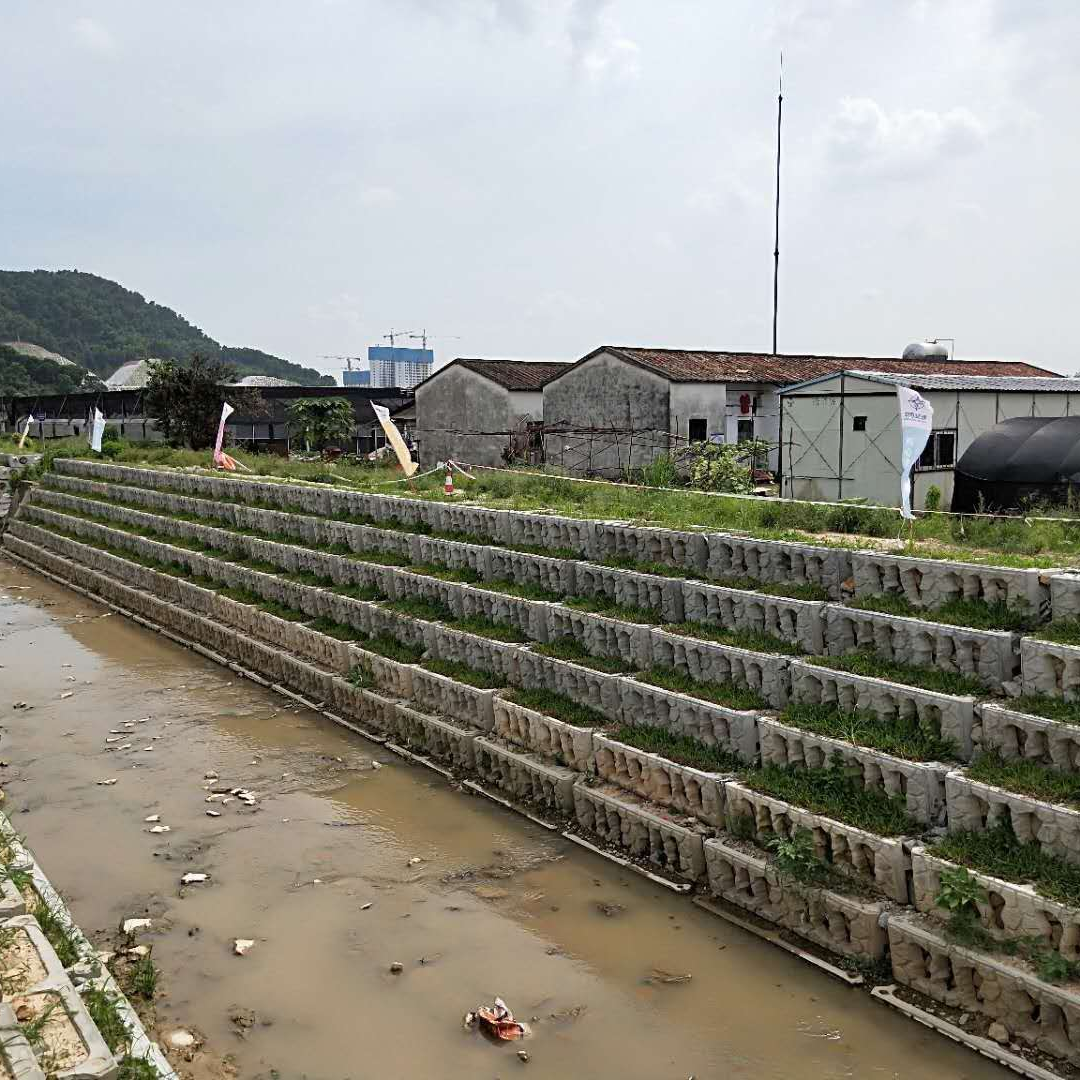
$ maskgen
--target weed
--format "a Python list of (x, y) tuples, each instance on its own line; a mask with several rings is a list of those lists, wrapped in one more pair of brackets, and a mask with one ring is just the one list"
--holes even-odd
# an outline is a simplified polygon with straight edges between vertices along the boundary
[(1036, 630), (1032, 636), (1048, 641), (1072, 645), (1080, 645), (1080, 616), (1075, 616), (1068, 618), (1058, 619)]
[(665, 624), (663, 629), (669, 632), (708, 641), (712, 641), (751, 651), (792, 655), (799, 655), (803, 652), (799, 646), (764, 632), (738, 629), (726, 629), (710, 624), (689, 621), (676, 624)]
[(887, 956), (876, 957), (866, 956), (845, 956), (836, 958), (835, 962), (844, 968), (862, 976), (866, 985), (870, 987), (892, 983), (895, 981), (890, 960)]
[(795, 704), (788, 707), (779, 717), (782, 722), (798, 729), (829, 737), (846, 740), (855, 745), (869, 747), (913, 761), (937, 761), (955, 759), (958, 751), (953, 741), (941, 737), (939, 725), (922, 721), (918, 717), (893, 715), (885, 720), (865, 711), (847, 712), (833, 705), (815, 704)]
[(57, 910), (53, 908), (35, 892), (36, 901), (32, 912), (62, 965), (67, 969), (79, 961), (79, 951), (71, 932), (61, 919)]
[(447, 581), (469, 584), (475, 584), (483, 580), (476, 571), (466, 568), (453, 568), (435, 564), (411, 564), (409, 568), (409, 572), (428, 576)]
[(1048, 768), (1028, 759), (1010, 760), (1003, 758), (997, 748), (979, 754), (967, 769), (967, 775), (970, 779), (989, 784), (1056, 804), (1080, 804), (1080, 775)]
[(795, 828), (789, 837), (775, 836), (767, 840), (767, 847), (774, 855), (777, 868), (781, 874), (799, 883), (809, 885), (823, 885), (830, 877), (830, 868), (817, 857), (813, 835), (808, 829)]
[(608, 722), (607, 718), (597, 710), (589, 706), (583, 705), (560, 693), (544, 689), (517, 688), (506, 692), (503, 696), (515, 703), (529, 709), (547, 714), (574, 726), (585, 727), (604, 727)]
[(418, 664), (425, 654), (425, 647), (409, 642), (404, 642), (386, 633), (380, 633), (372, 636), (363, 643), (363, 648), (389, 659), (405, 664)]
[(700, 698), (735, 710), (754, 710), (767, 708), (767, 703), (757, 692), (748, 687), (739, 687), (732, 683), (702, 682), (693, 679), (686, 673), (674, 668), (654, 666), (643, 672), (635, 675), (638, 680), (667, 690)]
[(862, 650), (842, 656), (807, 657), (808, 662), (820, 666), (863, 676), (877, 678), (915, 686), (934, 692), (956, 695), (982, 695), (986, 689), (978, 679), (959, 673), (908, 664), (888, 659), (871, 650)]
[(347, 676), (347, 681), (354, 687), (366, 689), (373, 687), (375, 684), (373, 676), (369, 668), (365, 665), (355, 665), (350, 670)]
[(144, 1058), (137, 1058), (129, 1054), (119, 1061), (119, 1070), (115, 1080), (160, 1080), (160, 1074), (154, 1065), (148, 1060)]
[(659, 609), (624, 605), (603, 594), (596, 594), (585, 596), (567, 596), (563, 601), (568, 607), (634, 623), (657, 625), (662, 622), (662, 615)]
[(159, 979), (159, 972), (152, 960), (151, 954), (147, 954), (138, 958), (128, 974), (128, 984), (130, 992), (148, 1002), (153, 1002), (157, 990)]
[(476, 587), (526, 599), (547, 602), (561, 602), (562, 594), (532, 583), (519, 583), (511, 580), (498, 579), (479, 582)]
[(335, 621), (325, 616), (321, 616), (310, 623), (310, 629), (340, 641), (355, 642), (364, 642), (369, 638), (367, 634), (353, 627)]
[(957, 598), (932, 609), (915, 607), (904, 595), (897, 593), (887, 593), (880, 596), (864, 597), (852, 602), (849, 606), (857, 609), (925, 620), (970, 628), (1028, 633), (1038, 625), (1038, 621), (1025, 606), (1010, 606), (1003, 601), (991, 603), (984, 600)]
[(482, 616), (473, 615), (450, 620), (448, 625), (458, 630), (506, 643), (521, 644), (528, 642), (529, 638), (515, 627), (486, 618)]
[(117, 996), (99, 987), (89, 986), (81, 990), (81, 996), (95, 1025), (101, 1033), (111, 1051), (116, 1053), (129, 1045), (131, 1034), (123, 1020), (117, 1006)]
[(452, 621), (454, 617), (453, 612), (443, 603), (423, 597), (409, 596), (386, 601), (383, 606), (388, 609), (396, 611), (409, 617), (431, 621), (448, 622)]
[(979, 912), (979, 903), (987, 901), (986, 892), (965, 866), (944, 868), (941, 872), (938, 891), (935, 897), (935, 904), (955, 915), (966, 916), (977, 916)]
[(487, 670), (473, 668), (461, 662), (438, 659), (434, 659), (423, 662), (423, 667), (430, 671), (480, 689), (502, 689), (508, 684), (503, 677)]
[(1080, 726), (1080, 701), (1071, 701), (1060, 698), (1037, 694), (1029, 694), (1010, 700), (1009, 707), (1017, 711), (1039, 716), (1062, 723)]
[(612, 734), (615, 739), (649, 753), (656, 753), (680, 764), (710, 772), (732, 773), (743, 767), (745, 763), (737, 755), (714, 744), (710, 745), (688, 736), (676, 735), (663, 728), (649, 726), (623, 725)]
[(630, 666), (619, 658), (609, 657), (599, 657), (587, 651), (583, 645), (574, 637), (567, 635), (550, 642), (544, 643), (533, 643), (531, 647), (537, 652), (543, 655), (588, 667), (605, 673), (616, 674), (628, 671)]
[(754, 841), (756, 834), (756, 824), (754, 818), (749, 814), (742, 814), (728, 813), (725, 818), (725, 829), (733, 838), (746, 842)]

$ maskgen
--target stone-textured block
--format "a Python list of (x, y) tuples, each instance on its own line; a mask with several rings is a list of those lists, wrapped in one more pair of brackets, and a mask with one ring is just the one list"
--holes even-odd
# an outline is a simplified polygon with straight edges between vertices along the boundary
[(857, 899), (822, 888), (807, 886), (786, 878), (763, 856), (748, 853), (721, 838), (704, 840), (704, 850), (710, 890), (714, 895), (788, 930), (829, 951), (845, 956), (876, 959), (884, 956), (887, 943), (882, 903)]
[(475, 764), (474, 744), (478, 736), (477, 732), (468, 730), (459, 725), (402, 705), (388, 704), (389, 732), (394, 739), (409, 748), (466, 773), (471, 773)]
[(685, 617), (689, 621), (715, 625), (725, 629), (765, 633), (797, 646), (810, 653), (821, 654), (824, 646), (824, 603), (773, 596), (764, 593), (697, 582), (682, 582)]
[(524, 688), (550, 690), (563, 695), (580, 704), (597, 710), (614, 723), (622, 720), (622, 693), (623, 681), (621, 677), (578, 664), (548, 656), (528, 649), (521, 649), (515, 676), (509, 681)]
[(677, 579), (622, 569), (612, 568), (593, 563), (580, 562), (575, 564), (574, 578), (577, 592), (582, 595), (607, 597), (623, 606), (655, 610), (658, 622), (681, 622), (683, 618), (683, 582)]
[(1050, 617), (1056, 621), (1080, 616), (1080, 572), (1072, 571), (1057, 573), (1050, 571), (1044, 571), (1049, 577), (1050, 605)]
[(491, 731), (494, 725), (493, 702), (496, 690), (478, 688), (421, 668), (412, 668), (411, 695), (416, 706), (422, 711), (437, 716), (444, 716), (486, 732)]
[(1074, 700), (1080, 697), (1080, 646), (1056, 643), (1025, 636), (1020, 639), (1020, 653), (1023, 694), (1040, 694)]
[(851, 575), (851, 552), (846, 549), (758, 539), (722, 533), (707, 533), (706, 538), (708, 553), (707, 576), (714, 580), (750, 580), (765, 583), (817, 585), (825, 589), (831, 599), (840, 599), (848, 592)]
[(620, 660), (630, 667), (646, 668), (652, 663), (652, 641), (650, 627), (560, 605), (550, 605), (549, 610), (549, 640), (556, 640), (561, 637), (572, 637), (592, 655)]
[(614, 522), (597, 522), (595, 526), (595, 544), (590, 556), (597, 559), (623, 558), (644, 564), (661, 564), (675, 568), (692, 575), (703, 576), (706, 570), (709, 555), (704, 533), (673, 530), (651, 527), (640, 527)]
[(895, 718), (916, 720), (919, 725), (952, 741), (961, 760), (970, 760), (978, 726), (974, 698), (937, 693), (885, 680), (851, 674), (797, 660), (790, 663), (792, 703), (832, 705), (846, 712), (858, 710), (868, 712), (887, 722)]
[(737, 833), (740, 826), (732, 823), (745, 818), (752, 828), (758, 846), (765, 847), (772, 836), (789, 837), (797, 830), (806, 830), (812, 835), (817, 856), (841, 872), (856, 874), (868, 879), (884, 896), (902, 903), (908, 903), (907, 876), (910, 864), (900, 839), (881, 837), (838, 821), (802, 809), (777, 798), (759, 793), (736, 781), (727, 781), (724, 786), (729, 830)]
[(1080, 997), (1073, 988), (1053, 986), (1008, 961), (948, 942), (919, 916), (889, 918), (888, 929), (893, 975), (897, 982), (950, 1007), (988, 1017), (1004, 1025), (1010, 1040), (1018, 1041), (1073, 1064), (1080, 1064)]
[(496, 581), (502, 580), (511, 581), (519, 585), (532, 586), (565, 595), (571, 595), (577, 592), (575, 572), (577, 565), (576, 561), (515, 551), (511, 549), (493, 547), (488, 549), (488, 563), (487, 578)]
[(825, 767), (838, 755), (851, 770), (858, 769), (865, 787), (903, 800), (908, 814), (924, 825), (944, 825), (946, 820), (945, 777), (951, 766), (908, 761), (873, 749), (853, 745), (849, 742), (803, 731), (772, 718), (761, 716), (758, 721), (762, 764), (815, 768)]
[(1080, 772), (1080, 727), (1043, 717), (1016, 711), (988, 701), (979, 706), (981, 721), (980, 738), (981, 746), (986, 749), (997, 749), (1002, 756), (1010, 760), (1027, 760), (1068, 773)]
[(575, 726), (538, 711), (524, 707), (498, 694), (492, 699), (494, 724), (493, 733), (499, 739), (520, 746), (545, 758), (554, 759), (557, 763), (580, 773), (590, 772), (593, 768), (593, 729)]
[(687, 827), (662, 814), (656, 807), (614, 786), (594, 786), (580, 781), (573, 789), (575, 815), (578, 826), (584, 833), (622, 850), (632, 858), (647, 864), (655, 870), (696, 882), (705, 876), (703, 837), (699, 827)]
[(490, 738), (480, 737), (475, 742), (475, 770), (481, 782), (493, 785), (508, 794), (513, 800), (538, 806), (542, 811), (562, 817), (573, 813), (574, 805), (573, 786), (578, 777), (577, 773), (569, 769), (543, 762), (533, 756), (514, 751)]
[(593, 735), (594, 770), (601, 780), (630, 792), (651, 803), (699, 820), (716, 828), (722, 827), (724, 820), (723, 778), (719, 775), (676, 763), (660, 755), (643, 751), (598, 732)]

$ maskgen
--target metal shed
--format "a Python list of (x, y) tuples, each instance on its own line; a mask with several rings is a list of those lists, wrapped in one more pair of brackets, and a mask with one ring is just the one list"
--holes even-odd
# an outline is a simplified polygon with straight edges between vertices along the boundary
[(933, 408), (933, 432), (913, 475), (913, 508), (924, 508), (927, 490), (933, 485), (942, 491), (941, 508), (951, 503), (955, 463), (975, 438), (1007, 418), (1080, 415), (1080, 379), (1049, 376), (903, 375), (847, 369), (783, 389), (780, 393), (781, 494), (791, 498), (827, 501), (860, 499), (884, 505), (900, 505), (900, 432), (896, 385), (908, 386), (922, 394)]

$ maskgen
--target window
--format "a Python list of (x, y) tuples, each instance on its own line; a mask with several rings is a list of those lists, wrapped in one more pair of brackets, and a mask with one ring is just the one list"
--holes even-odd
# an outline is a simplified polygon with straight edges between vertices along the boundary
[(750, 418), (739, 418), (737, 422), (737, 441), (741, 442), (754, 439), (754, 422), (752, 417)]
[(853, 431), (866, 432), (867, 416), (863, 415), (857, 415), (853, 417)]
[(703, 418), (690, 418), (688, 425), (688, 439), (690, 443), (707, 441), (707, 419)]
[(955, 465), (956, 457), (956, 442), (957, 434), (955, 429), (933, 430), (917, 465), (918, 470), (951, 468)]

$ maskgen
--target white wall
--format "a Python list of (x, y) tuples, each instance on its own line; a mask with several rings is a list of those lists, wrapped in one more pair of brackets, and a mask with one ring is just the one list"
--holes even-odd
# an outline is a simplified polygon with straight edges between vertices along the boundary
[(689, 423), (691, 419), (701, 418), (707, 420), (707, 435), (711, 440), (715, 434), (726, 440), (726, 409), (727, 403), (726, 386), (722, 383), (688, 383), (670, 382), (669, 398), (671, 433), (679, 437), (679, 445), (684, 445), (689, 436)]

